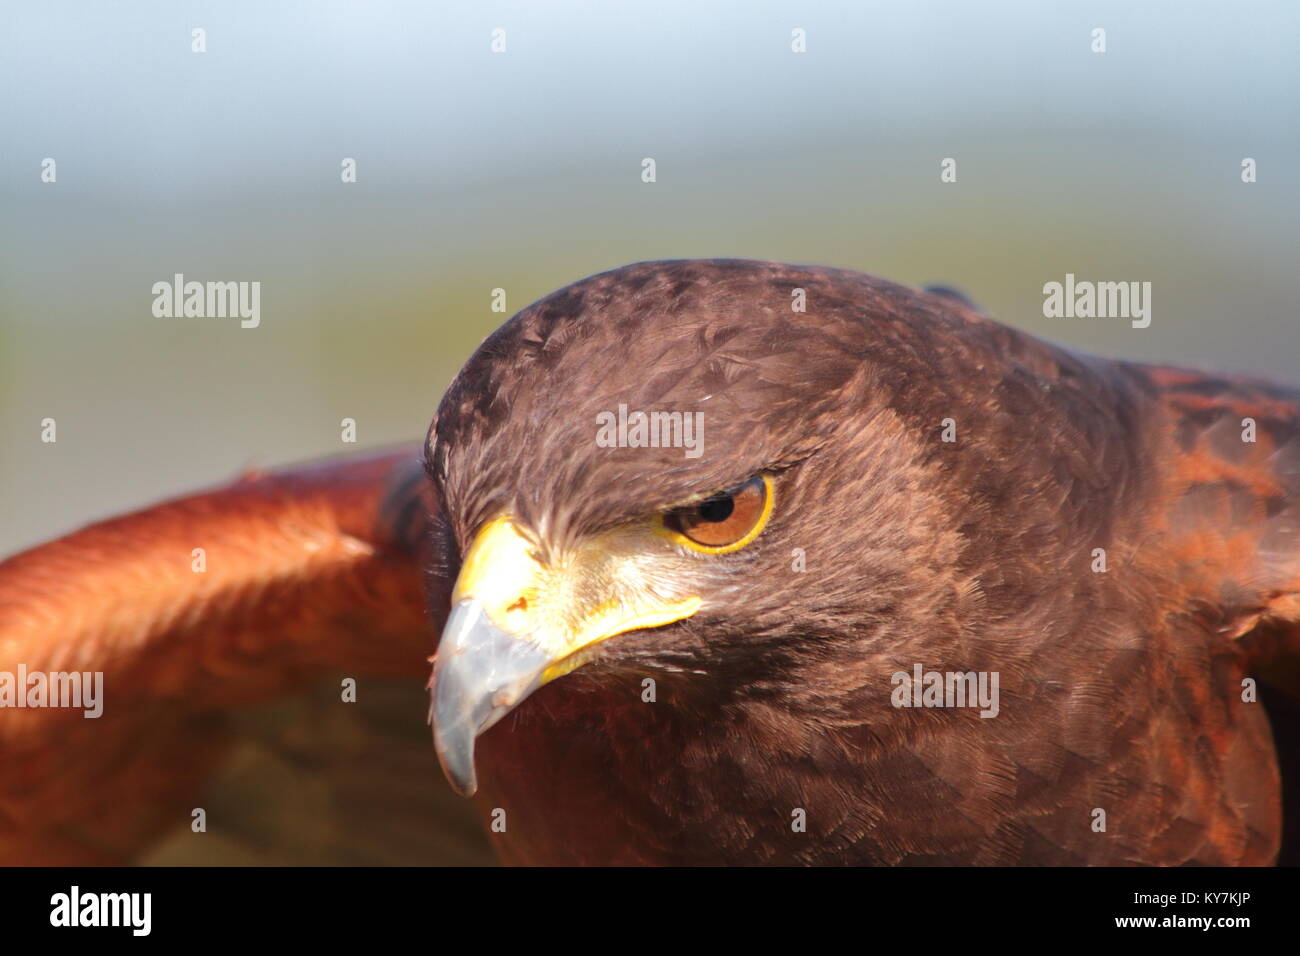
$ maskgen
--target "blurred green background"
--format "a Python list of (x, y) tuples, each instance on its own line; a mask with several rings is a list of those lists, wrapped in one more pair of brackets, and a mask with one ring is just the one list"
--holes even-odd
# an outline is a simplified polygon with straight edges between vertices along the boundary
[[(0, 555), (106, 515), (261, 466), (343, 451), (339, 419), (356, 418), (360, 445), (420, 440), (448, 379), (502, 316), (489, 311), (491, 288), (506, 288), (510, 312), (582, 275), (645, 258), (725, 255), (848, 266), (907, 283), (955, 283), (996, 317), (1055, 340), (1110, 354), (1221, 366), (1293, 380), (1300, 335), (1294, 290), (1300, 132), (1300, 6), (1280, 3), (701, 4), (675, 1), (653, 4), (177, 3), (4, 5), (0, 29)], [(1154, 322), (1143, 331), (1116, 320), (1043, 319), (1041, 286), (1069, 272), (1081, 278), (1152, 281)], [(262, 326), (243, 330), (235, 319), (154, 319), (150, 286), (179, 272), (194, 279), (261, 281)], [(58, 443), (40, 443), (40, 420), (57, 419)], [(958, 182), (938, 181), (943, 157), (958, 160)], [(1240, 182), (1240, 160), (1256, 158), (1259, 182)], [(340, 182), (342, 158), (358, 160), (358, 183)], [(656, 158), (658, 182), (641, 183), (641, 159)], [(191, 53), (191, 28), (207, 30), (207, 53)], [(57, 160), (57, 184), (39, 181), (44, 157)], [(806, 30), (808, 53), (791, 53), (792, 28)], [(1092, 28), (1107, 30), (1107, 53), (1090, 51)], [(506, 29), (506, 53), (490, 52), (491, 30)]]
[[(506, 289), (509, 311), (589, 273), (652, 257), (738, 256), (853, 267), (903, 282), (956, 284), (998, 319), (1063, 343), (1118, 356), (1211, 366), (1300, 381), (1295, 226), (1300, 207), (1300, 5), (1280, 2), (697, 3), (162, 2), (110, 5), (45, 1), (0, 7), (0, 557), (93, 520), (234, 476), (242, 469), (343, 452), (339, 420), (356, 418), (360, 446), (420, 441), (449, 378), (503, 316), (490, 311), (492, 288)], [(1140, 331), (1122, 320), (1044, 319), (1042, 286), (1070, 272), (1082, 279), (1151, 281), (1153, 323)], [(237, 319), (155, 319), (151, 286), (180, 272), (190, 279), (261, 281), (261, 327), (242, 330)], [(320, 701), (271, 717), (286, 730), (315, 723)], [(58, 420), (58, 443), (40, 442), (42, 418)], [(940, 183), (942, 158), (957, 159), (958, 182)], [(358, 161), (358, 183), (339, 181), (344, 157)], [(1241, 182), (1242, 158), (1258, 161), (1258, 183)], [(657, 160), (657, 183), (641, 182), (642, 158)], [(57, 183), (40, 182), (45, 157), (57, 160)], [(207, 53), (191, 52), (193, 28), (206, 29)], [(806, 30), (807, 53), (791, 52), (792, 29)], [(506, 52), (490, 51), (492, 29), (506, 30)], [(1106, 29), (1106, 53), (1091, 52), (1095, 27)], [(437, 775), (425, 748), (419, 772)], [(330, 858), (304, 849), (295, 861)]]
[[(504, 287), (510, 312), (577, 277), (640, 259), (719, 255), (843, 265), (901, 281), (954, 283), (1001, 320), (1085, 349), (1292, 377), (1300, 345), (1295, 298), (1300, 7), (1283, 3), (895, 4), (350, 4), (317, 3), (12, 4), (0, 16), (0, 182), (0, 553), (257, 465), (343, 452), (338, 420), (356, 418), (361, 445), (420, 440), (449, 377), (502, 316), (490, 311), (490, 289)], [(1041, 286), (1072, 272), (1081, 278), (1152, 281), (1152, 328), (1131, 330), (1124, 321), (1043, 319)], [(221, 319), (154, 319), (150, 286), (180, 271), (192, 279), (261, 281), (261, 328)], [(38, 441), (45, 415), (60, 423), (57, 445)], [(1240, 182), (1241, 157), (1256, 157), (1259, 182)], [(958, 182), (939, 182), (943, 157), (958, 159)], [(57, 184), (40, 183), (40, 160), (57, 160)], [(341, 183), (342, 157), (356, 157), (357, 183)], [(658, 163), (658, 183), (640, 182), (643, 156)], [(190, 52), (194, 26), (207, 30), (208, 53)], [(807, 31), (807, 53), (789, 51), (794, 26)], [(1105, 55), (1090, 51), (1095, 26), (1107, 30)], [(506, 53), (489, 51), (494, 27), (506, 30)]]

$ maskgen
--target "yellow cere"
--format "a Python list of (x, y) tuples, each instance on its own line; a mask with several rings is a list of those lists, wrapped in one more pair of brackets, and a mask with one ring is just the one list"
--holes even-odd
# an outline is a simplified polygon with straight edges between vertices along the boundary
[(507, 610), (518, 603), (521, 598), (527, 600), (542, 567), (533, 556), (531, 543), (522, 535), (508, 515), (494, 519), (483, 527), (467, 552), (452, 595), (453, 604), (467, 598), (477, 600), (492, 619), (503, 626), (507, 618)]
[(572, 628), (559, 623), (567, 616), (546, 605), (563, 588), (557, 577), (573, 573), (572, 569), (547, 569), (533, 556), (533, 547), (509, 516), (499, 516), (483, 526), (469, 548), (453, 592), (452, 603), (467, 599), (476, 600), (495, 624), (516, 637), (537, 644), (554, 657), (554, 664), (543, 673), (543, 683), (567, 673), (582, 664), (582, 651), (606, 639), (633, 630), (658, 627), (693, 616), (702, 604), (701, 598), (692, 596), (679, 600), (666, 599), (643, 589), (620, 589), (583, 616)]
[(618, 603), (603, 606), (585, 620), (581, 629), (571, 642), (574, 652), (559, 660), (542, 674), (543, 684), (569, 673), (584, 662), (584, 658), (577, 652), (595, 645), (611, 637), (638, 629), (659, 627), (688, 618), (696, 613), (702, 605), (701, 598), (693, 596), (680, 601), (638, 611)]

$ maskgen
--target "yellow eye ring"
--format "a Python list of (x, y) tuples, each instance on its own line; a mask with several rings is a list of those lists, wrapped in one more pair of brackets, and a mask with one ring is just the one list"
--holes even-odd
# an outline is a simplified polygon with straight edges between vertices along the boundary
[[(774, 484), (768, 475), (760, 474), (734, 489), (715, 495), (689, 506), (660, 515), (656, 522), (656, 530), (670, 540), (695, 552), (707, 554), (725, 554), (739, 550), (754, 541), (765, 527), (773, 510), (775, 497)], [(733, 531), (736, 535), (735, 540), (726, 540)]]

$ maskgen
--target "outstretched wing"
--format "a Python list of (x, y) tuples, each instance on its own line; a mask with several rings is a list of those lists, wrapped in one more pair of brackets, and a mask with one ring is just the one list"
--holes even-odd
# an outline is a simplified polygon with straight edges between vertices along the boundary
[(1147, 368), (1146, 373), (1157, 386), (1172, 454), (1165, 468), (1168, 502), (1163, 519), (1190, 590), (1224, 612), (1223, 632), (1244, 642), (1254, 665), (1300, 701), (1300, 571), (1300, 392), (1278, 386), (1169, 368)]
[[(1245, 673), (1259, 682), (1259, 695), (1268, 715), (1282, 779), (1283, 829), (1281, 864), (1300, 864), (1300, 391), (1264, 383), (1169, 368), (1145, 368), (1145, 373), (1157, 388), (1169, 455), (1162, 468), (1167, 484), (1163, 512), (1157, 519), (1167, 537), (1167, 561), (1178, 568), (1180, 581), (1187, 591), (1182, 605), (1199, 609), (1204, 624), (1241, 650)], [(1255, 766), (1238, 768), (1239, 776), (1265, 778), (1265, 760)], [(1243, 689), (1233, 687), (1234, 703)]]
[[(129, 859), (161, 831), (187, 818), (197, 784), (221, 749), (220, 714), (230, 708), (256, 702), (331, 674), (426, 676), (446, 607), (450, 570), (439, 565), (431, 543), (440, 526), (440, 509), (415, 449), (246, 477), (230, 485), (94, 525), (0, 562), (0, 731), (0, 863), (116, 862)], [(75, 690), (94, 694), (98, 674), (103, 674), (99, 698), (80, 707), (18, 706), (38, 702), (37, 685), (46, 681), (46, 702), (69, 703)]]

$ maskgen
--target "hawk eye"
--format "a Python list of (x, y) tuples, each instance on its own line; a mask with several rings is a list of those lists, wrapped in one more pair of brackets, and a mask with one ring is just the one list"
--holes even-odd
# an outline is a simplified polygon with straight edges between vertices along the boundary
[(710, 553), (721, 553), (738, 549), (753, 540), (762, 529), (771, 511), (772, 499), (771, 480), (765, 476), (756, 476), (738, 486), (710, 496), (692, 505), (670, 511), (663, 516), (663, 525), (670, 536), (694, 550)]

